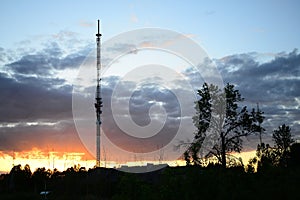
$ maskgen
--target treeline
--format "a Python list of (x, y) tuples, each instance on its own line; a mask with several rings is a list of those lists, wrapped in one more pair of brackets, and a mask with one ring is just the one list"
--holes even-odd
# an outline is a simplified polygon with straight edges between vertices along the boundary
[[(139, 174), (132, 174), (119, 171), (115, 169), (98, 168), (86, 170), (85, 168), (72, 167), (63, 172), (47, 170), (44, 168), (39, 168), (32, 173), (28, 165), (22, 167), (19, 165), (13, 167), (9, 174), (1, 175), (0, 184), (0, 199), (27, 199), (33, 200), (37, 199), (74, 200), (115, 199), (113, 200), (140, 199), (228, 199), (300, 199), (299, 187), (300, 185), (300, 168), (299, 159), (292, 165), (288, 164), (287, 166), (271, 165), (255, 173), (246, 170), (240, 165), (224, 169), (221, 164), (215, 164), (211, 163), (205, 167), (198, 166), (174, 167), (168, 167), (154, 172)], [(49, 195), (41, 195), (41, 191), (50, 191)], [(300, 148), (300, 144), (294, 144), (291, 148)], [(290, 156), (288, 163), (295, 158)]]
[(53, 170), (42, 168), (38, 168), (33, 172), (31, 172), (30, 166), (26, 164), (23, 168), (21, 165), (16, 165), (11, 170), (9, 174), (2, 174), (0, 180), (0, 199), (74, 199), (99, 199), (94, 197), (100, 197), (104, 199), (112, 196), (116, 189), (114, 185), (118, 182), (120, 172), (114, 169), (98, 168), (86, 170), (84, 167), (74, 166), (62, 172), (55, 169)]
[(300, 143), (295, 143), (295, 142), (292, 136), (290, 127), (284, 124), (277, 129), (275, 129), (273, 133), (272, 138), (274, 142), (274, 146), (269, 145), (262, 142), (257, 145), (256, 155), (254, 158), (250, 159), (246, 168), (247, 172), (253, 173), (257, 167), (257, 171), (260, 172), (268, 171), (275, 167), (280, 168), (289, 168), (300, 167)]

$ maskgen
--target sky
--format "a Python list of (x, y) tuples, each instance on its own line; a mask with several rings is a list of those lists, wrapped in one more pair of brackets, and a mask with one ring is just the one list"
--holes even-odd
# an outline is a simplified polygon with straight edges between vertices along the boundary
[[(75, 162), (93, 160), (94, 138), (87, 136), (90, 129), (95, 131), (93, 103), (94, 88), (89, 85), (78, 93), (79, 78), (83, 78), (86, 73), (83, 68), (88, 61), (87, 57), (95, 55), (95, 38), (97, 18), (101, 20), (101, 29), (104, 54), (128, 49), (132, 52), (113, 63), (103, 78), (102, 95), (104, 104), (103, 111), (103, 131), (108, 134), (102, 139), (107, 146), (105, 158), (117, 162), (126, 159), (120, 155), (120, 151), (112, 143), (129, 152), (130, 161), (147, 159), (138, 155), (146, 149), (152, 150), (161, 145), (167, 145), (167, 138), (173, 138), (172, 131), (179, 128), (178, 124), (183, 124), (183, 131), (191, 133), (195, 130), (189, 120), (194, 113), (193, 100), (198, 97), (184, 98), (177, 100), (173, 96), (186, 97), (192, 91), (183, 86), (179, 79), (183, 78), (190, 83), (194, 89), (200, 88), (203, 80), (190, 68), (190, 64), (164, 52), (136, 51), (136, 47), (149, 47), (149, 41), (155, 41), (154, 37), (145, 39), (136, 37), (143, 45), (139, 46), (130, 41), (125, 44), (115, 42), (120, 34), (126, 35), (129, 31), (152, 27), (177, 32), (201, 46), (214, 63), (224, 82), (234, 83), (245, 99), (244, 104), (251, 108), (258, 102), (266, 117), (264, 124), (266, 130), (265, 141), (272, 143), (271, 136), (273, 130), (284, 123), (290, 126), (294, 137), (300, 139), (300, 55), (298, 50), (300, 46), (299, 10), (300, 2), (295, 0), (251, 1), (84, 1), (66, 0), (62, 1), (4, 0), (1, 2), (0, 23), (0, 158), (1, 165), (8, 167), (22, 159), (31, 163), (43, 158), (48, 165), (53, 165), (55, 159), (62, 160), (60, 165), (66, 165), (76, 158)], [(133, 71), (133, 74), (147, 74), (154, 79), (142, 85), (130, 80), (121, 84), (122, 91), (117, 98), (116, 106), (110, 106), (114, 96), (114, 90), (120, 79), (132, 70), (131, 66), (140, 64), (147, 59), (156, 61), (157, 64), (172, 65), (174, 73), (174, 79), (169, 87), (159, 87), (159, 76), (147, 71)], [(153, 138), (140, 146), (119, 134), (121, 130), (112, 118), (113, 109), (117, 109), (121, 116), (126, 116), (121, 103), (124, 98), (128, 100), (130, 114), (134, 122), (141, 126), (148, 126), (152, 120), (155, 126), (160, 127), (159, 122), (163, 119), (167, 120), (160, 132), (163, 139), (154, 137), (145, 131), (141, 137)], [(74, 113), (74, 101), (82, 99), (89, 123), (81, 123), (80, 113)], [(245, 140), (245, 150), (252, 150), (257, 146), (256, 136)], [(159, 151), (150, 157), (160, 159), (165, 152)], [(131, 130), (132, 137), (138, 134)], [(173, 74), (166, 70), (164, 74)]]

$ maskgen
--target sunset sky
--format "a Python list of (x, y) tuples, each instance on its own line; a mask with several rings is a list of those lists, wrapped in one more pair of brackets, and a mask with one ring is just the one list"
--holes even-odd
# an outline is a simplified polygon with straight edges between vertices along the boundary
[[(82, 64), (87, 62), (86, 57), (93, 54), (96, 46), (95, 39), (97, 18), (101, 20), (102, 41), (105, 48), (105, 42), (121, 33), (147, 27), (152, 27), (176, 31), (198, 43), (215, 63), (225, 83), (229, 82), (235, 84), (245, 99), (244, 105), (255, 108), (257, 101), (266, 117), (263, 125), (266, 129), (264, 142), (272, 143), (271, 136), (273, 130), (284, 123), (290, 126), (295, 139), (300, 139), (300, 55), (298, 50), (300, 47), (299, 0), (236, 1), (103, 1), (47, 0), (43, 1), (29, 0), (2, 0), (0, 18), (0, 171), (8, 171), (13, 164), (26, 163), (36, 166), (57, 167), (63, 168), (77, 163), (89, 166), (94, 165), (88, 162), (94, 159), (90, 144), (94, 144), (93, 136), (86, 144), (82, 135), (95, 131), (94, 127), (83, 133), (80, 125), (75, 126), (72, 110), (72, 92), (77, 83)], [(151, 106), (155, 105), (152, 115), (163, 106), (170, 119), (161, 133), (166, 138), (171, 137), (170, 133), (178, 123), (178, 101), (174, 99), (174, 92), (150, 84), (133, 92), (130, 106), (134, 107), (131, 118), (139, 125), (146, 126), (149, 122), (149, 111)], [(103, 124), (104, 132), (109, 132), (108, 137), (127, 150), (135, 151), (128, 160), (133, 161), (140, 160), (139, 154), (143, 148), (156, 148), (155, 146), (141, 147), (133, 150), (126, 138), (116, 137), (120, 131), (116, 124), (110, 120), (111, 109), (110, 104), (114, 87), (126, 71), (129, 61), (148, 58), (160, 60), (159, 56), (152, 52), (150, 57), (145, 57), (147, 52), (137, 53), (135, 52), (119, 60), (103, 79), (102, 95), (104, 103)], [(188, 64), (171, 57), (172, 61), (166, 63), (183, 67), (180, 72), (196, 89), (201, 87), (202, 83), (189, 68)], [(113, 146), (106, 149), (106, 159), (118, 163), (124, 159)], [(253, 136), (243, 142), (245, 151), (250, 151), (256, 148), (258, 136)], [(94, 89), (85, 88), (87, 93), (81, 93), (82, 97), (88, 100), (93, 117)], [(184, 117), (192, 117), (195, 108), (186, 101), (182, 103), (188, 108)], [(127, 81), (123, 86), (124, 96), (135, 88)], [(196, 128), (187, 125), (184, 130), (192, 133)], [(183, 86), (179, 92), (183, 93), (187, 91)], [(161, 54), (163, 58), (168, 60), (168, 55)], [(156, 152), (159, 157), (164, 152)], [(117, 48), (126, 48), (121, 44)], [(161, 121), (160, 114), (156, 119)], [(109, 146), (109, 140), (104, 142)], [(91, 124), (95, 125), (94, 118)], [(118, 69), (124, 67), (124, 71)]]

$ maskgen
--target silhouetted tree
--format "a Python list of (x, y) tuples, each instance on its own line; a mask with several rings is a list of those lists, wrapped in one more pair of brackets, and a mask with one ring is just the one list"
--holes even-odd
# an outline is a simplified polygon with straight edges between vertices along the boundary
[(255, 166), (257, 163), (257, 157), (255, 157), (250, 159), (249, 159), (246, 170), (247, 173), (254, 173), (255, 171)]
[(9, 185), (10, 190), (15, 191), (26, 191), (30, 189), (30, 184), (31, 172), (30, 168), (28, 164), (27, 163), (23, 169), (21, 165), (15, 165), (11, 170), (9, 176), (10, 176)]
[(258, 161), (257, 170), (260, 171), (264, 171), (268, 170), (273, 167), (287, 167), (290, 159), (291, 153), (291, 146), (294, 142), (294, 141), (291, 135), (291, 130), (288, 125), (287, 127), (284, 123), (283, 125), (278, 127), (278, 129), (274, 130), (273, 133), (272, 137), (275, 143), (273, 148), (268, 144), (263, 144), (265, 143), (258, 144), (257, 151), (257, 155)]
[(300, 143), (293, 143), (290, 148), (290, 159), (289, 166), (294, 167), (300, 167)]
[(26, 179), (30, 179), (32, 174), (30, 167), (27, 163), (24, 167), (24, 171)]
[(289, 157), (290, 151), (290, 147), (294, 141), (291, 134), (291, 130), (290, 127), (283, 124), (283, 125), (278, 127), (278, 129), (274, 130), (273, 136), (272, 136), (275, 143), (276, 152), (278, 157), (278, 161), (280, 166), (287, 167), (287, 162)]
[[(213, 145), (212, 148), (206, 156), (215, 156), (220, 164), (226, 169), (226, 164), (227, 154), (233, 152), (240, 152), (242, 148), (242, 137), (247, 136), (253, 133), (259, 132), (261, 129), (260, 125), (263, 121), (262, 112), (254, 109), (249, 113), (246, 106), (239, 108), (239, 103), (243, 101), (240, 92), (234, 88), (234, 85), (228, 83), (225, 87), (223, 92), (218, 86), (205, 84), (204, 82), (203, 88), (197, 91), (200, 98), (196, 103), (196, 115), (193, 119), (194, 123), (198, 130), (195, 135), (193, 143), (185, 155), (188, 162), (192, 162), (195, 164), (201, 164), (201, 157), (203, 156), (201, 150), (204, 145)], [(205, 144), (203, 142), (206, 137), (210, 137), (208, 141), (213, 143)]]
[(51, 175), (51, 171), (50, 170), (46, 170), (46, 168), (44, 167), (42, 168), (37, 168), (32, 175), (32, 178), (34, 182), (35, 189), (36, 191), (40, 191), (44, 189), (45, 189), (45, 187)]
[(257, 158), (258, 159), (257, 166), (257, 171), (259, 172), (266, 171), (275, 166), (278, 164), (278, 157), (274, 148), (269, 145), (270, 144), (260, 143), (262, 144), (258, 144), (256, 152)]

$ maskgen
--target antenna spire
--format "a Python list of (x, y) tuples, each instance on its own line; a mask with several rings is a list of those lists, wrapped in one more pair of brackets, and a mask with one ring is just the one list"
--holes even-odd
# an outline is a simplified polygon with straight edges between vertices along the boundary
[(102, 35), (100, 33), (100, 20), (98, 20), (98, 33), (96, 35), (98, 40), (99, 37), (99, 40)]
[(100, 20), (98, 20), (98, 33), (96, 34), (97, 52), (97, 78), (96, 95), (95, 99), (96, 101), (94, 105), (95, 105), (96, 113), (96, 137), (96, 167), (100, 167), (100, 159), (101, 161), (100, 152), (100, 139), (101, 131), (100, 127), (101, 123), (101, 116), (100, 116), (102, 113), (101, 107), (104, 105), (102, 105), (101, 90), (101, 78), (100, 74), (101, 70), (101, 42), (100, 37), (102, 36), (100, 33)]

